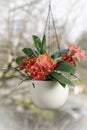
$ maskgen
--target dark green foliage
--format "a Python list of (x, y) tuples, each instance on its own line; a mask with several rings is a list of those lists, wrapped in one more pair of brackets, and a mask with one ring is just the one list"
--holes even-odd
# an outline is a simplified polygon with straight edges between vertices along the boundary
[(51, 71), (51, 76), (56, 80), (62, 85), (63, 85), (64, 88), (66, 84), (71, 85), (69, 86), (74, 86), (72, 82), (61, 74), (62, 73), (58, 73), (54, 71), (52, 73)]
[(22, 51), (28, 56), (32, 56), (33, 55), (37, 57), (38, 56), (38, 52), (31, 48), (24, 48)]
[(35, 46), (38, 52), (40, 53), (42, 44), (40, 38), (35, 35), (33, 35), (33, 38)]
[(59, 62), (59, 64), (56, 68), (56, 70), (61, 71), (67, 72), (71, 74), (74, 74), (75, 72), (75, 68), (71, 63), (64, 61), (63, 62)]
[(26, 57), (23, 56), (21, 56), (17, 58), (16, 61), (17, 64), (21, 64), (23, 59)]
[(43, 38), (41, 42), (40, 38), (35, 35), (34, 34), (33, 38), (35, 46), (37, 50), (40, 54), (44, 54), (46, 51), (46, 38), (44, 34)]
[(68, 52), (69, 52), (69, 49), (61, 49), (63, 50), (59, 50), (55, 52), (55, 53), (50, 56), (54, 59), (55, 59), (61, 56), (61, 54)]
[(46, 36), (44, 34), (42, 41), (41, 52), (39, 53), (44, 54), (46, 51)]

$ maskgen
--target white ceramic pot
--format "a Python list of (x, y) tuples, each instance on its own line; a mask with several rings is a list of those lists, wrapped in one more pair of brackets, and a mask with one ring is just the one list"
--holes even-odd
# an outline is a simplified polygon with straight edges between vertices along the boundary
[(39, 107), (45, 109), (56, 109), (60, 107), (64, 104), (68, 97), (69, 89), (69, 88), (67, 85), (64, 89), (58, 82), (52, 81), (30, 81), (29, 83), (31, 98), (34, 104)]

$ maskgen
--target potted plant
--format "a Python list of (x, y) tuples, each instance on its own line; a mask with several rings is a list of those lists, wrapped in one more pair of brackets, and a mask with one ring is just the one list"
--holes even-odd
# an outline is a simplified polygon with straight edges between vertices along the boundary
[(36, 49), (29, 48), (25, 48), (21, 51), (23, 51), (25, 55), (23, 56), (18, 57), (15, 62), (19, 65), (16, 68), (17, 71), (21, 72), (22, 75), (25, 76), (25, 80), (29, 80), (29, 84), (31, 97), (33, 102), (38, 106), (42, 108), (51, 109), (55, 109), (63, 105), (65, 102), (68, 96), (69, 90), (69, 86), (74, 86), (74, 84), (72, 82), (72, 78), (73, 76), (76, 77), (75, 75), (77, 62), (78, 61), (85, 59), (85, 51), (80, 49), (80, 47), (76, 45), (70, 43), (68, 49), (65, 49), (59, 50), (52, 54), (49, 54), (46, 50), (46, 39), (45, 34), (42, 39), (42, 40), (37, 36), (34, 35), (33, 38)]

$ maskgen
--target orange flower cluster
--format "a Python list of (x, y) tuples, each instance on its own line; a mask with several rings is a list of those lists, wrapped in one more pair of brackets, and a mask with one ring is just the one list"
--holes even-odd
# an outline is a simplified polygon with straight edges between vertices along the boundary
[(84, 60), (86, 58), (85, 51), (80, 49), (80, 47), (76, 45), (72, 44), (70, 44), (69, 47), (70, 50), (72, 55), (74, 55), (77, 59), (77, 60), (81, 61), (79, 60)]
[(53, 69), (54, 71), (55, 66), (56, 68), (57, 62), (57, 61), (52, 59), (49, 54), (45, 53), (46, 54), (41, 55), (37, 58), (34, 56), (28, 57), (23, 59), (22, 63), (20, 65), (20, 70), (25, 70), (26, 73), (30, 75), (33, 79), (37, 80), (41, 80), (45, 78)]
[(75, 58), (80, 61), (81, 60), (85, 59), (86, 55), (85, 57), (85, 51), (80, 49), (80, 47), (76, 45), (72, 44), (70, 44), (69, 47), (70, 53), (69, 54), (67, 53), (62, 54), (61, 58), (62, 56), (62, 60), (69, 62), (70, 62), (75, 68), (76, 64)]
[(63, 61), (66, 61), (70, 63), (75, 67), (76, 66), (76, 62), (72, 56), (72, 54), (64, 53), (64, 55), (63, 53), (61, 57)]

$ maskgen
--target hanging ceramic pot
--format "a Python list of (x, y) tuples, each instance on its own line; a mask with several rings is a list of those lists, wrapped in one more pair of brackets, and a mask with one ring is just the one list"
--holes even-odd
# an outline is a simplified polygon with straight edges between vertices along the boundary
[(64, 104), (68, 97), (69, 89), (69, 88), (67, 85), (65, 88), (61, 86), (58, 82), (54, 81), (30, 81), (29, 83), (31, 98), (34, 104), (39, 107), (45, 109), (56, 109), (60, 107)]

